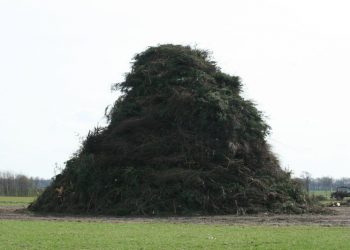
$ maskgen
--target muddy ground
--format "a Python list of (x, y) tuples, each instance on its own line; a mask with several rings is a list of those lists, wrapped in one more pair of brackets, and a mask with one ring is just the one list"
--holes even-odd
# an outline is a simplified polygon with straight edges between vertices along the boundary
[(330, 208), (332, 213), (326, 214), (283, 215), (263, 214), (244, 216), (229, 215), (221, 216), (203, 216), (181, 217), (122, 217), (100, 216), (83, 216), (61, 215), (40, 215), (31, 213), (22, 207), (0, 207), (0, 219), (23, 220), (37, 220), (60, 221), (96, 222), (125, 223), (129, 223), (142, 222), (147, 223), (158, 222), (181, 223), (215, 224), (240, 225), (303, 225), (339, 226), (350, 226), (350, 207), (338, 207)]

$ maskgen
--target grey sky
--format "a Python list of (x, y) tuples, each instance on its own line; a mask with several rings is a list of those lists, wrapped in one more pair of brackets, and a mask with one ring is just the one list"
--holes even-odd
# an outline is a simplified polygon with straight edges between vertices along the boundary
[(314, 176), (350, 177), (348, 156), (350, 151), (349, 85), (350, 31), (350, 4), (345, 1), (281, 0), (201, 1), (85, 1), (58, 1), (0, 0), (0, 170), (11, 170), (32, 176), (51, 177), (56, 161), (60, 166), (79, 148), (80, 138), (97, 124), (104, 125), (104, 108), (117, 98), (117, 94), (110, 92), (111, 83), (122, 81), (125, 72), (129, 71), (131, 58), (148, 47), (163, 43), (187, 44), (211, 50), (214, 58), (226, 73), (237, 75), (242, 78), (246, 97), (255, 101), (259, 109), (263, 110), (273, 130), (269, 140), (284, 166), (300, 176), (301, 171), (308, 171)]

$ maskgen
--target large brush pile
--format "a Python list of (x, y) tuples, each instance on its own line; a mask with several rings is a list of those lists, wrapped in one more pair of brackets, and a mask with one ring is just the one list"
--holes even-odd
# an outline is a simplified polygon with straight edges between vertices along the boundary
[(107, 116), (110, 124), (104, 128), (97, 128), (89, 133), (80, 150), (68, 161), (62, 173), (56, 176), (52, 184), (30, 207), (33, 211), (113, 214), (119, 215), (204, 214), (231, 214), (263, 211), (282, 212), (301, 212), (306, 210), (304, 195), (300, 188), (280, 166), (277, 159), (271, 152), (265, 138), (269, 130), (268, 125), (263, 121), (261, 112), (256, 109), (253, 103), (240, 97), (241, 85), (238, 77), (228, 75), (221, 72), (214, 62), (210, 60), (207, 52), (189, 47), (170, 45), (163, 45), (156, 47), (152, 47), (136, 56), (131, 71), (126, 77), (125, 81), (115, 86), (123, 93)]

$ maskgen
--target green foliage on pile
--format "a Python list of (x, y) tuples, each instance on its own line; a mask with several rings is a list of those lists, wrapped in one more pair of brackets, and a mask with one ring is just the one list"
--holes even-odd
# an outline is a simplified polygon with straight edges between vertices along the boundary
[(83, 212), (124, 215), (201, 214), (224, 214), (249, 213), (261, 211), (284, 212), (302, 212), (307, 209), (304, 195), (297, 183), (292, 180), (289, 174), (281, 169), (277, 159), (271, 152), (266, 140), (270, 127), (264, 122), (262, 113), (258, 111), (253, 103), (241, 97), (241, 84), (239, 78), (223, 73), (210, 58), (208, 52), (177, 45), (162, 45), (157, 47), (152, 47), (135, 56), (131, 72), (127, 74), (124, 82), (116, 84), (115, 88), (123, 93), (107, 115), (110, 124), (104, 128), (97, 128), (89, 133), (80, 150), (68, 161), (62, 173), (56, 176), (54, 182), (29, 208), (36, 211), (63, 212)]

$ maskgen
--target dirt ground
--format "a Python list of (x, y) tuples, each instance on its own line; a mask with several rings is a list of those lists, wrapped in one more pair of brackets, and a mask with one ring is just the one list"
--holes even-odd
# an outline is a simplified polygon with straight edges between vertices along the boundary
[(333, 226), (350, 226), (350, 207), (338, 207), (330, 208), (332, 212), (328, 214), (314, 214), (292, 215), (281, 215), (263, 214), (244, 216), (229, 215), (221, 216), (203, 216), (181, 217), (122, 217), (100, 216), (83, 216), (61, 215), (40, 215), (31, 213), (22, 207), (0, 207), (0, 219), (27, 220), (38, 220), (61, 221), (95, 222), (124, 223), (133, 223), (140, 222), (147, 223), (158, 222), (181, 223), (215, 224), (240, 225), (291, 225), (310, 225)]

